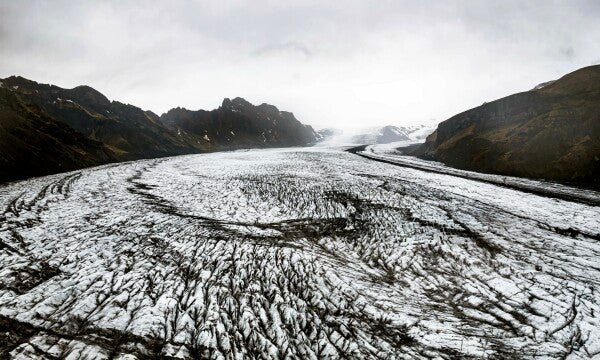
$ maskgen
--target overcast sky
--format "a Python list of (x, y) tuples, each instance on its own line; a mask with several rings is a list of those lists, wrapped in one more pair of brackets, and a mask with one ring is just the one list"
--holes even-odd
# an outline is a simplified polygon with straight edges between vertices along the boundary
[(461, 111), (509, 94), (530, 89), (538, 83), (556, 78), (575, 69), (600, 62), (600, 1), (383, 1), (324, 1), (320, 0), (284, 1), (30, 1), (0, 0), (0, 77), (19, 75), (41, 82), (67, 87), (88, 84), (111, 98), (160, 113), (177, 106), (193, 109), (211, 109), (219, 106), (223, 98), (241, 96), (254, 103), (267, 102), (294, 113), (299, 120), (320, 127), (359, 127), (383, 124), (410, 124), (434, 119), (441, 121)]

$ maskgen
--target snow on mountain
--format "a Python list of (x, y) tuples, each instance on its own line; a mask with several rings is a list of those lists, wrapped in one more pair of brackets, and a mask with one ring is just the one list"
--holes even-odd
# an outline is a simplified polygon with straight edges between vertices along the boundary
[(428, 136), (435, 131), (437, 127), (437, 123), (431, 123), (427, 124), (424, 124), (407, 127), (408, 135), (411, 140), (424, 140)]
[(556, 82), (556, 80), (553, 80), (545, 82), (539, 84), (535, 86), (532, 90), (538, 90), (550, 85), (551, 85)]
[(430, 122), (425, 124), (402, 126), (390, 126), (364, 128), (356, 130), (346, 130), (329, 128), (318, 131), (321, 143), (330, 144), (382, 144), (403, 141), (416, 141), (424, 139), (436, 129), (437, 123)]

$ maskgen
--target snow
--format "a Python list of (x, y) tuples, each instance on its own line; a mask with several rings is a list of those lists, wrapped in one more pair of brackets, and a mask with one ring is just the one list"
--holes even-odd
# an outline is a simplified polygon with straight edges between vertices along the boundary
[(207, 134), (206, 133), (203, 137), (203, 139), (207, 141), (211, 141)]
[[(321, 146), (346, 145), (360, 145), (365, 143), (372, 144), (377, 142), (377, 138), (384, 135), (387, 127), (368, 127), (370, 128), (350, 129), (334, 129), (334, 135), (325, 137), (319, 144)], [(408, 137), (413, 142), (421, 142), (437, 128), (437, 122), (431, 120), (423, 124), (402, 126), (388, 126), (387, 129), (395, 135)]]
[(392, 127), (391, 130), (394, 134), (399, 135), (408, 135), (406, 134), (396, 127)]
[[(359, 358), (419, 359), (424, 358), (502, 358), (587, 359), (600, 355), (600, 243), (600, 207), (522, 191), (447, 173), (438, 173), (388, 164), (332, 148), (250, 150), (183, 156), (115, 164), (7, 184), (0, 187), (0, 265), (0, 318), (35, 326), (32, 335), (19, 337), (9, 356), (28, 359), (45, 352), (48, 358), (167, 358), (254, 358)], [(367, 156), (409, 162), (391, 147), (368, 147)], [(580, 190), (536, 182), (549, 192), (576, 193)], [(596, 195), (591, 191), (582, 197), (591, 201)]]
[(437, 129), (437, 123), (433, 122), (429, 122), (429, 123), (411, 127), (409, 132), (408, 135), (412, 140), (423, 140)]
[(550, 85), (551, 85), (556, 82), (556, 80), (552, 80), (550, 81), (544, 82), (539, 84), (535, 86), (532, 90), (538, 90), (546, 87)]

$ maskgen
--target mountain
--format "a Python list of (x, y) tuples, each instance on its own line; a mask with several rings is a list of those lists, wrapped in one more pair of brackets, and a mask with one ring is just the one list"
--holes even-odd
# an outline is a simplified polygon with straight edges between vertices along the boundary
[(132, 105), (110, 100), (96, 90), (88, 86), (79, 86), (68, 90), (54, 85), (42, 84), (17, 76), (0, 80), (0, 181), (8, 181), (33, 176), (49, 174), (112, 162), (212, 151), (256, 147), (300, 146), (314, 143), (317, 138), (311, 127), (303, 125), (289, 112), (279, 111), (276, 107), (266, 104), (255, 106), (240, 98), (232, 100), (225, 99), (221, 107), (212, 111), (192, 111), (176, 108), (161, 116)]
[(371, 129), (365, 132), (352, 137), (352, 142), (357, 143), (379, 144), (383, 144), (400, 141), (418, 140), (423, 139), (435, 130), (431, 126), (423, 124), (424, 125), (403, 126), (399, 127), (390, 125), (378, 128)]
[(158, 117), (135, 106), (108, 100), (103, 94), (88, 86), (79, 86), (72, 89), (65, 89), (52, 85), (41, 84), (37, 82), (14, 76), (2, 80), (3, 86), (17, 94), (27, 105), (37, 107), (49, 117), (68, 126), (75, 131), (92, 140), (98, 141), (112, 148), (118, 155), (119, 159), (130, 160), (148, 157), (156, 157), (188, 153), (194, 151), (195, 147), (185, 143), (174, 133), (161, 123)]
[(324, 128), (316, 131), (317, 133), (317, 140), (320, 141), (326, 140), (339, 135), (343, 134), (343, 131), (339, 129), (335, 128)]
[(403, 141), (410, 140), (407, 133), (402, 129), (395, 126), (385, 126), (365, 134), (356, 135), (352, 138), (353, 142), (360, 143), (379, 144), (392, 143), (390, 142)]
[(27, 103), (15, 92), (0, 86), (0, 181), (6, 181), (47, 174), (68, 171), (115, 161), (119, 159), (118, 153), (112, 148), (103, 143), (89, 138), (71, 128), (66, 124), (56, 120), (37, 106)]
[(356, 130), (346, 130), (335, 128), (324, 128), (317, 131), (318, 142), (325, 145), (346, 144), (384, 144), (402, 141), (414, 141), (421, 140), (434, 131), (436, 126), (430, 121), (428, 123), (416, 125), (402, 126), (391, 126), (391, 125), (380, 127), (365, 128)]
[(226, 98), (218, 109), (210, 111), (201, 110), (193, 111), (181, 108), (171, 109), (160, 117), (161, 122), (177, 133), (184, 140), (189, 143), (196, 143), (206, 148), (227, 149), (235, 148), (275, 146), (280, 147), (306, 145), (317, 141), (317, 135), (313, 129), (297, 120), (292, 113), (283, 111), (272, 105), (266, 104), (255, 106), (240, 97), (231, 100)]
[(408, 151), (412, 155), (443, 162), (450, 166), (475, 171), (544, 179), (595, 187), (600, 186), (600, 66), (590, 66), (568, 74), (553, 82), (544, 83), (530, 91), (514, 94), (461, 113), (439, 124), (435, 132), (429, 136), (424, 144)]

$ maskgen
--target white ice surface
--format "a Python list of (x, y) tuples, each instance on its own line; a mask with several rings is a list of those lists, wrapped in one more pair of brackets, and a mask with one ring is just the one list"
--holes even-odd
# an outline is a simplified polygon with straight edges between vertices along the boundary
[[(154, 356), (230, 358), (440, 358), (508, 358), (587, 359), (600, 355), (600, 208), (575, 201), (560, 200), (468, 179), (382, 163), (335, 149), (321, 148), (256, 150), (193, 155), (118, 164), (0, 185), (0, 263), (0, 321), (7, 326), (30, 329), (26, 336), (14, 330), (10, 357), (17, 358), (62, 354), (67, 358), (141, 358)], [(384, 151), (371, 156), (396, 156)]]

